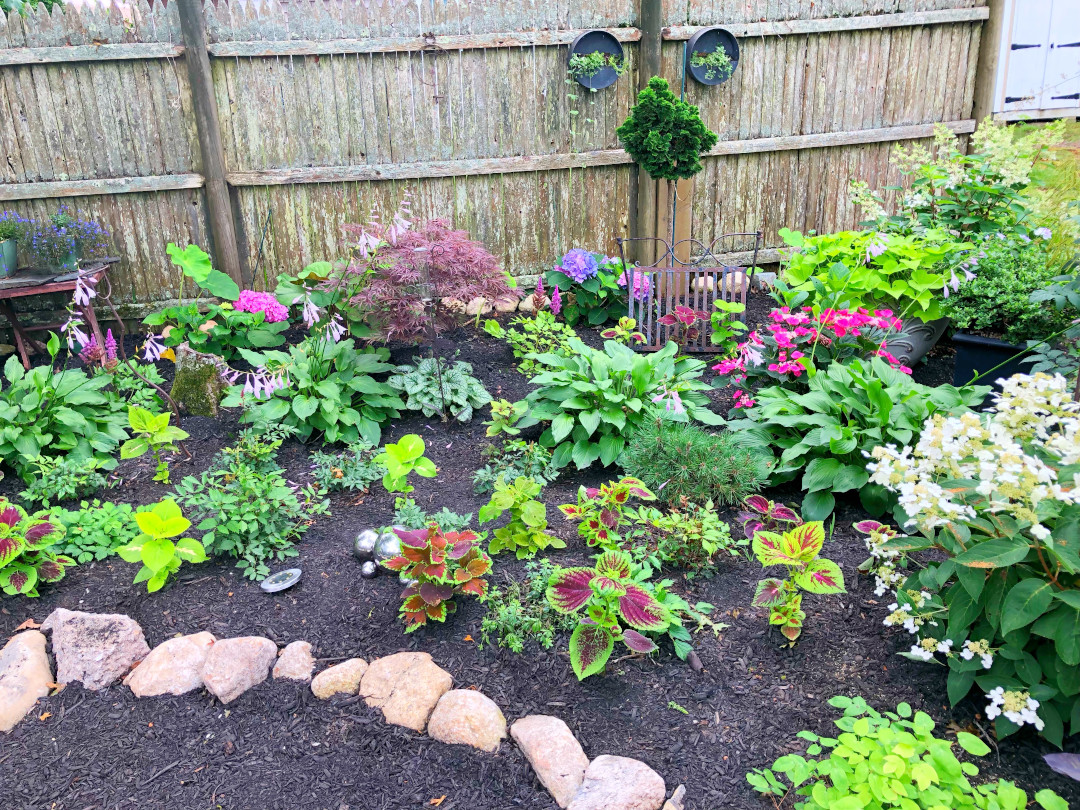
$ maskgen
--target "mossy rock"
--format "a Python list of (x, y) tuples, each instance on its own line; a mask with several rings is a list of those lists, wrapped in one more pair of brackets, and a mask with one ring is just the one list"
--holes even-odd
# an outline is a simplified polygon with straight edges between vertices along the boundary
[(186, 343), (175, 346), (176, 370), (170, 394), (182, 411), (195, 416), (218, 417), (220, 410), (220, 403), (228, 386), (222, 374), (227, 371), (227, 367), (220, 357), (195, 351)]

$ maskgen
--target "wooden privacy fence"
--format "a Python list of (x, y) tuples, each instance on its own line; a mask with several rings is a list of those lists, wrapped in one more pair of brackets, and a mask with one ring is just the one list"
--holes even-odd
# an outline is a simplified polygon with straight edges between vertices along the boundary
[[(676, 235), (708, 242), (721, 233), (764, 230), (767, 260), (775, 257), (780, 227), (826, 231), (856, 223), (846, 190), (850, 178), (882, 185), (900, 180), (889, 156), (894, 143), (927, 141), (937, 121), (969, 134), (979, 34), (988, 9), (975, 0), (556, 0), (318, 0), (201, 4), (201, 0), (178, 0), (151, 8), (142, 0), (124, 13), (117, 7), (37, 11), (0, 20), (0, 206), (42, 217), (62, 204), (107, 226), (124, 261), (115, 275), (119, 299), (139, 305), (174, 298), (180, 293), (163, 247), (169, 240), (210, 246), (220, 266), (256, 286), (344, 250), (340, 225), (391, 212), (408, 187), (417, 218), (444, 217), (486, 243), (513, 274), (535, 274), (575, 245), (614, 253), (616, 236), (667, 234), (671, 215), (661, 193), (619, 147), (615, 132), (649, 75), (664, 75), (721, 137), (697, 178), (678, 187)], [(568, 47), (576, 35), (591, 28), (606, 28), (623, 43), (629, 69), (613, 87), (593, 94), (565, 81)], [(739, 40), (743, 56), (731, 81), (708, 88), (682, 76), (685, 41), (700, 25), (725, 25)]]

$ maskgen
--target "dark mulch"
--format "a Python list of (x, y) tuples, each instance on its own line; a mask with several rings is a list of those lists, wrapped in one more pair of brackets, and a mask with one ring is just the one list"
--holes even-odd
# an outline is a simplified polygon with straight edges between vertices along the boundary
[[(856, 568), (866, 554), (850, 523), (864, 516), (852, 504), (843, 504), (826, 554), (842, 564), (850, 593), (834, 597), (808, 597), (806, 632), (793, 649), (749, 605), (760, 568), (745, 561), (723, 563), (716, 577), (688, 582), (676, 573), (676, 589), (691, 601), (708, 600), (728, 627), (719, 638), (696, 636), (704, 671), (695, 673), (668, 650), (650, 659), (620, 659), (602, 676), (578, 683), (568, 662), (565, 637), (549, 652), (530, 644), (521, 656), (493, 647), (478, 648), (482, 607), (474, 600), (460, 600), (460, 609), (447, 623), (404, 636), (397, 618), (400, 588), (391, 577), (363, 580), (349, 547), (357, 531), (389, 522), (394, 499), (379, 488), (360, 502), (349, 494), (333, 496), (333, 515), (316, 521), (299, 547), (304, 579), (290, 591), (268, 596), (223, 561), (184, 569), (179, 581), (152, 596), (130, 583), (136, 568), (116, 558), (76, 569), (36, 600), (6, 599), (0, 604), (0, 636), (6, 637), (29, 617), (41, 621), (56, 607), (128, 614), (141, 624), (151, 646), (179, 633), (209, 630), (220, 637), (260, 634), (279, 642), (307, 639), (325, 665), (356, 655), (369, 659), (402, 650), (426, 650), (464, 687), (476, 687), (498, 702), (510, 721), (531, 712), (565, 718), (589, 754), (614, 753), (642, 759), (663, 775), (670, 789), (685, 782), (692, 810), (772, 807), (749, 788), (743, 775), (802, 745), (793, 735), (804, 728), (827, 732), (835, 712), (824, 703), (833, 694), (861, 695), (881, 710), (903, 701), (932, 714), (944, 734), (950, 721), (979, 732), (981, 704), (947, 707), (943, 668), (909, 661), (895, 654), (910, 642), (881, 625), (886, 611)], [(40, 703), (40, 708), (0, 742), (0, 807), (25, 809), (156, 808), (422, 808), (445, 796), (440, 810), (556, 807), (513, 743), (493, 755), (442, 744), (381, 722), (378, 714), (356, 699), (320, 702), (302, 685), (266, 682), (225, 707), (202, 692), (174, 698), (137, 700), (120, 684), (94, 694), (74, 684)], [(424, 506), (476, 512), (485, 501), (472, 493), (471, 478), (487, 442), (480, 421), (449, 426), (412, 416), (388, 428), (387, 439), (413, 432), (423, 435), (441, 474), (414, 493)], [(1080, 803), (1078, 784), (1050, 773), (1039, 757), (1048, 747), (1029, 734), (1006, 740), (984, 763), (985, 776), (1012, 778), (1028, 791), (1047, 786)], [(462, 329), (437, 345), (440, 352), (458, 348), (495, 396), (522, 397), (529, 388), (502, 342)], [(569, 541), (569, 550), (553, 555), (562, 564), (586, 559), (585, 549), (554, 506), (572, 500), (579, 484), (601, 482), (616, 473), (591, 470), (584, 474), (568, 473), (544, 493), (554, 531)], [(201, 471), (236, 431), (236, 422), (184, 419), (194, 462), (173, 464), (176, 478)], [(124, 483), (109, 496), (134, 503), (157, 501), (168, 490), (152, 482), (148, 463), (123, 464)], [(290, 442), (279, 458), (294, 481), (307, 481), (309, 448)], [(940, 383), (951, 374), (951, 363), (942, 351), (915, 372), (923, 382)], [(504, 555), (496, 558), (495, 581), (524, 576), (524, 565)], [(759, 321), (766, 303), (753, 296), (750, 321)], [(0, 484), (0, 495), (14, 492), (11, 476)], [(404, 361), (412, 352), (399, 349), (393, 358)], [(797, 499), (793, 490), (773, 496)]]

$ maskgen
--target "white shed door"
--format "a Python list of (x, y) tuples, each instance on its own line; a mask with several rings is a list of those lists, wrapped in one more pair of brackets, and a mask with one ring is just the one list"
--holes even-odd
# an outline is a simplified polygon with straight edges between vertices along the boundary
[(1050, 28), (1050, 48), (1047, 54), (1041, 109), (1053, 109), (1067, 107), (1080, 107), (1080, 0), (1054, 0)]
[(1069, 108), (1080, 106), (1080, 0), (1012, 0), (1005, 8), (1007, 16), (998, 70), (1004, 70), (1003, 92), (999, 90), (999, 112)]

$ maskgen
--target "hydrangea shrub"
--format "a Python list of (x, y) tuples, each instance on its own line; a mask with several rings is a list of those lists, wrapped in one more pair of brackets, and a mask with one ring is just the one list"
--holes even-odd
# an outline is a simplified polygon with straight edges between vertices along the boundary
[[(584, 319), (591, 325), (599, 325), (626, 315), (628, 311), (628, 296), (630, 292), (640, 298), (648, 294), (648, 281), (642, 272), (634, 274), (633, 291), (628, 291), (625, 265), (619, 257), (607, 257), (602, 253), (592, 253), (581, 248), (575, 248), (564, 255), (557, 266), (545, 274), (545, 283), (552, 287), (551, 312), (562, 315), (569, 324), (573, 325)], [(562, 296), (566, 296), (566, 304), (563, 303)]]

